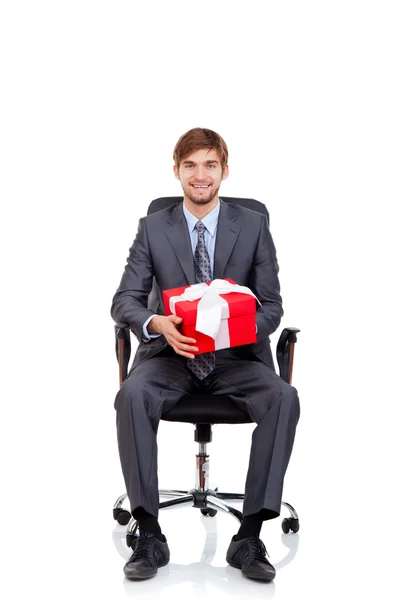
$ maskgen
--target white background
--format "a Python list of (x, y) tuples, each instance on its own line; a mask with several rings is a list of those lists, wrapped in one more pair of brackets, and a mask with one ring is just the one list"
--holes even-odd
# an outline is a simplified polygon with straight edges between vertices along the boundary
[[(406, 1), (211, 1), (207, 2), (7, 1), (0, 8), (1, 123), (2, 399), (1, 439), (2, 479), (2, 582), (9, 598), (127, 597), (214, 594), (218, 597), (342, 598), (378, 595), (412, 598), (412, 401), (412, 232), (414, 111), (412, 2)], [(173, 563), (149, 583), (124, 582), (122, 568), (129, 551), (122, 549), (122, 532), (111, 519), (111, 506), (124, 489), (117, 450), (113, 401), (118, 387), (112, 324), (109, 309), (140, 219), (152, 198), (182, 192), (172, 172), (172, 150), (180, 134), (195, 126), (214, 128), (229, 145), (230, 176), (221, 189), (222, 195), (258, 198), (267, 205), (279, 259), (285, 315), (272, 347), (284, 326), (300, 327), (293, 382), (300, 392), (302, 412), (283, 497), (298, 509), (302, 527), (295, 541), (281, 537), (280, 520), (265, 524), (262, 535), (274, 564), (291, 552), (271, 586), (257, 586), (226, 565), (224, 555), (237, 523), (224, 515), (205, 521), (191, 508), (163, 513), (160, 521), (169, 541)], [(243, 491), (253, 424), (239, 427), (215, 426), (211, 450), (211, 479), (224, 491)], [(186, 489), (193, 486), (195, 445), (191, 425), (161, 423), (159, 440), (160, 486)], [(211, 565), (199, 562), (206, 526), (219, 544)]]

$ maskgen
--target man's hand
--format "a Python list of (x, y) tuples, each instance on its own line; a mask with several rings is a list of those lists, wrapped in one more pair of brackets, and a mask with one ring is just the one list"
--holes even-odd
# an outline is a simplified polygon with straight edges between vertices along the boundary
[(197, 347), (190, 345), (196, 343), (195, 339), (183, 336), (178, 330), (178, 325), (182, 322), (182, 318), (174, 315), (165, 316), (157, 315), (149, 322), (148, 331), (151, 333), (160, 333), (165, 337), (169, 345), (171, 345), (177, 354), (181, 355), (188, 358), (194, 359), (195, 355), (190, 352), (192, 351), (198, 351)]

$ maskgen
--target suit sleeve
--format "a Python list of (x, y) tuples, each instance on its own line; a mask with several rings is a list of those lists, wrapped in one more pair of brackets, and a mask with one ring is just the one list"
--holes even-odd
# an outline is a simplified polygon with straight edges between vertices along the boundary
[(120, 284), (112, 301), (111, 314), (113, 319), (117, 322), (122, 322), (127, 323), (138, 338), (140, 342), (143, 342), (143, 325), (154, 313), (147, 308), (148, 296), (152, 288), (153, 274), (153, 267), (149, 247), (146, 228), (144, 219), (140, 219), (137, 234), (129, 253), (126, 266)]
[(256, 322), (257, 326), (257, 341), (264, 339), (273, 333), (280, 324), (283, 315), (282, 300), (280, 293), (279, 272), (275, 246), (271, 235), (266, 217), (263, 217), (257, 246), (255, 252), (251, 275), (251, 288), (257, 296), (263, 306), (257, 306)]

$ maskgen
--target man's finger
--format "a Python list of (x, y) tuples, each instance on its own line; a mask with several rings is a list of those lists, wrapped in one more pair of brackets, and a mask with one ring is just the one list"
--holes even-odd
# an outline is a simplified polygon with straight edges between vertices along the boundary
[(194, 359), (195, 357), (195, 355), (189, 353), (183, 352), (182, 353), (181, 351), (177, 353), (185, 357), (190, 359)]
[(172, 344), (174, 348), (176, 348), (182, 351), (191, 352), (196, 352), (198, 351), (198, 347), (187, 344), (185, 344), (180, 342), (174, 341), (174, 343)]
[(182, 322), (182, 318), (175, 315), (170, 315), (167, 317), (169, 321), (174, 323), (179, 324)]
[(195, 355), (185, 351), (181, 350), (177, 347), (173, 347), (176, 353), (183, 356), (187, 358), (194, 359), (195, 357)]
[(188, 344), (194, 344), (196, 343), (196, 339), (185, 337), (178, 332), (174, 334), (175, 341)]

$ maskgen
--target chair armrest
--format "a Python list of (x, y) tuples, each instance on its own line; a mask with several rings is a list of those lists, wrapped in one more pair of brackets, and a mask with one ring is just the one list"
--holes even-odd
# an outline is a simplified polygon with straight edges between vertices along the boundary
[(115, 323), (115, 339), (116, 343), (115, 347), (117, 360), (119, 365), (119, 383), (122, 384), (128, 373), (128, 368), (131, 352), (131, 348), (130, 329), (128, 325), (124, 323)]
[(294, 355), (294, 349), (297, 338), (296, 334), (301, 330), (293, 327), (288, 327), (283, 330), (278, 341), (276, 352), (278, 365), (279, 365), (279, 373), (281, 378), (288, 383), (291, 384), (292, 379)]

